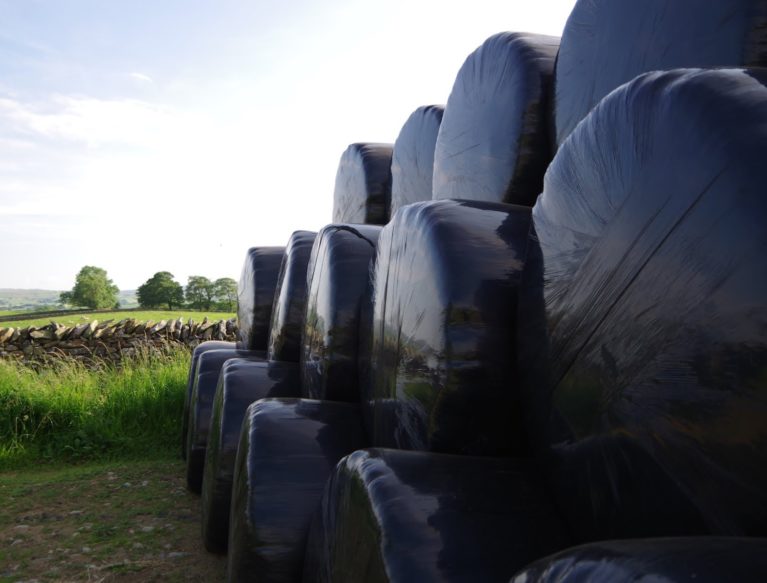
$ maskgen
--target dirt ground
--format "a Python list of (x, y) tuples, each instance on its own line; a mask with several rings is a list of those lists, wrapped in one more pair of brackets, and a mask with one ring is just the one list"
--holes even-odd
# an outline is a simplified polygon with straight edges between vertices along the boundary
[(114, 581), (184, 581), (215, 582), (225, 580), (226, 558), (205, 552), (200, 539), (200, 498), (189, 493), (184, 486), (184, 466), (180, 460), (159, 460), (47, 469), (42, 468), (0, 473), (0, 582), (63, 581), (109, 582)]

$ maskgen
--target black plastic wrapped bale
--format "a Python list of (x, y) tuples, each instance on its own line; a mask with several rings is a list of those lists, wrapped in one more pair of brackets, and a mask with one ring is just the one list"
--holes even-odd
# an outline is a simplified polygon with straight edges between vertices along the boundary
[(250, 581), (291, 582), (300, 580), (302, 576), (306, 538), (312, 516), (318, 506), (328, 477), (338, 460), (365, 444), (358, 406), (346, 403), (324, 402), (300, 399), (264, 399), (252, 404), (246, 413), (237, 454), (231, 510), (228, 564), (228, 580), (241, 582)]
[(660, 583), (720, 583), (724, 581), (736, 581), (740, 583), (763, 583), (767, 578), (767, 539), (730, 537), (690, 537), (685, 538), (643, 539), (628, 541), (608, 541), (579, 546), (541, 560), (521, 571), (513, 578), (511, 583), (579, 583), (585, 581), (652, 581)]
[(272, 310), (279, 274), (285, 247), (255, 247), (248, 250), (238, 285), (238, 347), (243, 349), (258, 350), (266, 350), (269, 338)]
[(363, 399), (366, 408), (366, 423), (374, 422), (368, 429), (375, 446), (477, 455), (509, 455), (526, 451), (515, 377), (515, 350), (516, 292), (524, 260), (530, 221), (530, 208), (489, 202), (444, 200), (415, 203), (403, 208), (383, 230), (379, 239), (374, 281), (371, 368)]
[(457, 76), (447, 103), (437, 140), (434, 162), (433, 199), (466, 199), (521, 204), (531, 206), (542, 189), (543, 176), (552, 156), (550, 140), (550, 100), (554, 63), (560, 38), (522, 33), (501, 33), (491, 37), (466, 59)]
[(221, 369), (224, 363), (231, 358), (245, 358), (263, 360), (267, 357), (265, 351), (251, 351), (235, 349), (218, 349), (204, 352), (198, 358), (196, 373), (190, 398), (187, 419), (186, 446), (186, 479), (189, 490), (195, 493), (200, 493), (205, 457), (205, 451), (209, 427), (212, 404), (218, 382)]
[(763, 0), (737, 0), (702, 2), (697, 0), (578, 0), (564, 29), (555, 74), (555, 99), (554, 108), (556, 141), (559, 146), (597, 103), (614, 89), (643, 73), (684, 67), (763, 66), (767, 64), (767, 8)]
[(210, 428), (206, 452), (202, 490), (202, 536), (206, 549), (212, 552), (225, 552), (227, 548), (231, 495), (235, 462), (242, 423), (248, 406), (258, 399), (270, 397), (297, 397), (300, 391), (299, 364), (283, 362), (257, 362), (241, 359), (232, 359), (224, 363), (213, 403)]
[(365, 225), (330, 225), (323, 228), (317, 236), (308, 268), (308, 293), (302, 357), (302, 378), (303, 396), (319, 399), (358, 402), (359, 398), (357, 358), (358, 354), (360, 313), (370, 282), (369, 264), (374, 256), (381, 227)]
[(546, 453), (552, 491), (579, 542), (616, 538), (697, 535), (767, 536), (767, 212), (765, 151), (767, 147), (767, 90), (763, 84), (766, 72), (678, 70), (644, 75), (610, 94), (576, 129), (557, 154), (547, 174), (544, 191), (533, 210), (533, 229), (520, 296), (519, 365), (527, 368), (523, 391), (531, 438)]
[(301, 338), (304, 320), (307, 290), (307, 269), (316, 233), (307, 231), (296, 231), (292, 235), (286, 247), (281, 267), (274, 299), (268, 349), (268, 360), (291, 362), (299, 362), (301, 349)]
[(331, 582), (362, 581), (373, 583), (507, 581), (521, 567), (568, 545), (570, 541), (551, 501), (545, 494), (544, 482), (529, 462), (507, 458), (484, 458), (380, 449), (355, 451), (339, 463), (330, 480), (310, 532), (304, 576), (304, 582)]
[(225, 349), (231, 349), (235, 348), (235, 342), (217, 341), (206, 341), (195, 347), (192, 353), (184, 401), (182, 417), (182, 427), (181, 450), (182, 459), (186, 460), (186, 446), (188, 426), (189, 406), (196, 373), (198, 359), (201, 354), (210, 350)]
[(336, 175), (333, 204), (333, 223), (345, 223), (382, 225), (388, 222), (390, 213), (392, 145), (377, 143), (355, 143), (350, 145), (342, 155)]
[(391, 165), (392, 184), (391, 189), (391, 217), (397, 209), (411, 203), (432, 199), (432, 187), (435, 147), (437, 136), (444, 112), (444, 106), (438, 105), (420, 106), (413, 112), (403, 126), (394, 144)]

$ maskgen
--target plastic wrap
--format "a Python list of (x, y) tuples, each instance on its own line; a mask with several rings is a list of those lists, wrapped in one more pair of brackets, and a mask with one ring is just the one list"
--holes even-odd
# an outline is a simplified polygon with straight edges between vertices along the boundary
[(569, 545), (569, 540), (551, 502), (544, 494), (543, 480), (528, 463), (519, 460), (460, 456), (378, 449), (356, 451), (340, 462), (332, 475), (311, 529), (304, 575), (304, 582), (444, 582), (506, 581), (525, 564)]
[(238, 347), (243, 349), (260, 350), (266, 350), (269, 337), (269, 329), (280, 267), (285, 248), (281, 247), (255, 247), (248, 250), (238, 285), (238, 308), (237, 312), (238, 324)]
[(736, 0), (703, 2), (696, 0), (578, 0), (563, 32), (556, 68), (554, 112), (557, 144), (561, 145), (576, 126), (602, 98), (614, 89), (642, 73), (683, 67), (760, 66), (767, 64), (767, 8), (762, 0)]
[(342, 155), (336, 175), (333, 203), (333, 223), (348, 223), (382, 225), (388, 222), (390, 214), (392, 145), (377, 143), (356, 143), (350, 145)]
[(391, 189), (391, 216), (402, 206), (415, 202), (432, 199), (432, 184), (435, 148), (437, 136), (444, 112), (444, 106), (438, 105), (420, 106), (412, 113), (402, 128), (394, 144), (391, 165), (392, 184)]
[(298, 397), (300, 390), (299, 364), (295, 363), (277, 362), (257, 362), (241, 359), (232, 359), (224, 363), (213, 403), (202, 485), (202, 536), (206, 549), (212, 552), (225, 552), (227, 547), (231, 494), (235, 461), (242, 423), (248, 406), (258, 399), (270, 397)]
[(308, 292), (305, 327), (303, 336), (302, 371), (303, 396), (319, 399), (359, 402), (358, 369), (357, 364), (360, 314), (370, 283), (369, 263), (374, 254), (381, 227), (362, 225), (329, 225), (322, 229), (316, 238), (308, 269)]
[(501, 33), (491, 37), (466, 59), (457, 76), (447, 103), (437, 140), (434, 162), (433, 199), (455, 198), (532, 205), (542, 189), (542, 178), (552, 155), (550, 140), (550, 97), (554, 64), (559, 42), (559, 38), (521, 33)]
[(292, 399), (265, 399), (252, 404), (246, 413), (236, 460), (230, 526), (228, 569), (228, 580), (241, 582), (250, 581), (293, 582), (301, 579), (307, 534), (312, 515), (318, 507), (327, 477), (342, 457), (364, 445), (363, 431), (359, 418), (359, 407), (351, 404)]
[(219, 349), (205, 352), (199, 355), (192, 392), (190, 396), (186, 438), (186, 479), (189, 490), (195, 493), (200, 493), (203, 471), (212, 404), (218, 382), (221, 369), (224, 363), (231, 358), (245, 358), (259, 360), (263, 360), (267, 357), (265, 351), (250, 351), (235, 349)]
[(210, 350), (223, 349), (231, 349), (235, 348), (235, 342), (217, 341), (208, 341), (202, 343), (194, 348), (191, 358), (183, 407), (182, 420), (181, 455), (182, 459), (186, 460), (186, 446), (188, 427), (189, 406), (193, 389), (197, 366), (198, 359), (201, 354)]
[(573, 583), (585, 581), (651, 581), (659, 583), (686, 583), (692, 581), (699, 583), (719, 583), (725, 581), (736, 581), (744, 583), (761, 583), (767, 579), (767, 539), (756, 539), (732, 537), (694, 537), (600, 542), (573, 548), (539, 561), (520, 572), (512, 579), (512, 583)]
[(610, 95), (579, 125), (559, 151), (546, 176), (545, 189), (533, 211), (534, 228), (520, 295), (519, 362), (526, 368), (523, 393), (532, 440), (546, 451), (551, 487), (578, 540), (699, 534), (765, 536), (767, 532), (767, 233), (767, 167), (763, 161), (767, 138), (767, 90), (759, 79), (763, 72), (681, 70), (643, 75)]
[(268, 349), (268, 360), (291, 362), (298, 362), (300, 357), (301, 337), (305, 312), (307, 284), (307, 267), (316, 233), (305, 231), (296, 231), (292, 235), (285, 250), (274, 297)]
[(371, 369), (363, 400), (374, 425), (368, 429), (376, 446), (483, 455), (506, 455), (525, 451), (515, 365), (516, 291), (524, 259), (530, 220), (530, 208), (489, 202), (446, 200), (415, 203), (401, 209), (380, 235), (374, 281)]

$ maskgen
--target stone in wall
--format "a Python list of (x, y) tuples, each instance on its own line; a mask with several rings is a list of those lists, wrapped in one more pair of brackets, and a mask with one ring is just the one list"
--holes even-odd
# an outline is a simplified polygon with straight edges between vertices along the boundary
[(184, 323), (182, 318), (168, 320), (141, 322), (128, 318), (115, 323), (112, 319), (101, 323), (96, 320), (76, 326), (66, 326), (53, 322), (46, 326), (21, 328), (13, 327), (0, 327), (0, 357), (25, 362), (37, 362), (52, 358), (71, 358), (88, 363), (96, 359), (116, 361), (145, 349), (163, 349), (173, 345), (185, 345), (191, 348), (206, 340), (237, 341), (236, 319), (211, 321), (206, 318), (199, 324), (190, 319), (188, 323)]

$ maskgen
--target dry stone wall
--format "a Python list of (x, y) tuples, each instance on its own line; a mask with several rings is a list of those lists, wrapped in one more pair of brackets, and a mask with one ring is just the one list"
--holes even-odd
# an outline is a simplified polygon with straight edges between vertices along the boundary
[(236, 341), (237, 332), (236, 319), (211, 321), (206, 318), (198, 323), (190, 319), (186, 324), (180, 319), (141, 322), (134, 319), (124, 319), (117, 322), (110, 320), (100, 323), (96, 320), (76, 326), (64, 326), (54, 322), (42, 327), (28, 327), (24, 328), (0, 327), (0, 358), (34, 362), (41, 361), (51, 358), (69, 357), (87, 364), (99, 360), (119, 361), (125, 356), (134, 355), (141, 350), (165, 349), (174, 344), (193, 347), (204, 341), (211, 340)]

